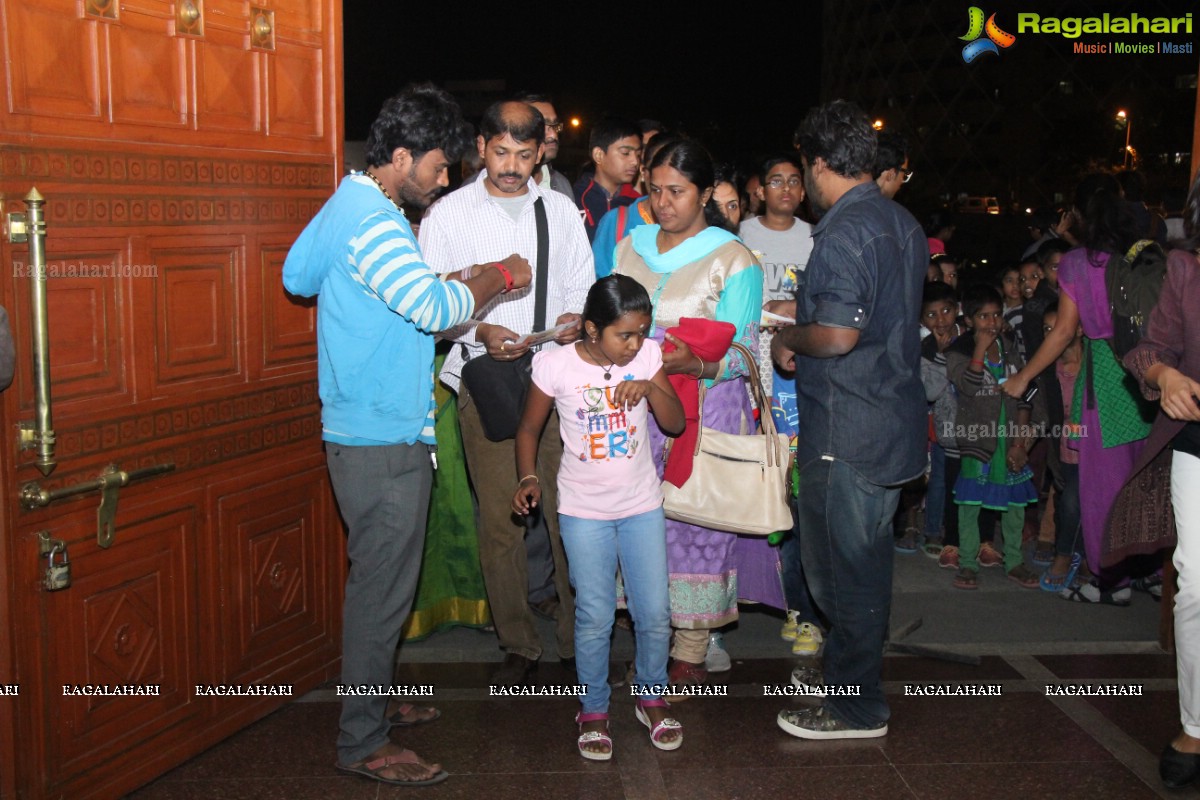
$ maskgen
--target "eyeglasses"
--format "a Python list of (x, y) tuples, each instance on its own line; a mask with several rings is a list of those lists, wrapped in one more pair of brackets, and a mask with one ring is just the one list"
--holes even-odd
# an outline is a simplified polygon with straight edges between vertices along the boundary
[(801, 176), (793, 175), (786, 178), (779, 176), (775, 176), (769, 179), (766, 185), (772, 189), (781, 189), (785, 184), (790, 188), (796, 188), (800, 186), (802, 182)]
[(560, 133), (564, 129), (564, 124), (560, 122), (545, 122), (545, 128), (552, 131), (556, 133)]
[(901, 183), (908, 183), (912, 178), (915, 173), (913, 170), (901, 167), (897, 170), (902, 173), (904, 176)]

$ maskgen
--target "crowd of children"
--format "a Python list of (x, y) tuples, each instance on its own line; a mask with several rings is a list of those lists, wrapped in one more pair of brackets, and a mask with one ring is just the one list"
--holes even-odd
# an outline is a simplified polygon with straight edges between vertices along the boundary
[[(978, 268), (966, 275), (959, 271), (963, 262), (945, 253), (944, 242), (931, 240), (931, 260), (921, 310), (922, 357), (921, 374), (929, 407), (929, 468), (925, 487), (923, 541), (915, 543), (912, 528), (898, 535), (895, 551), (906, 554), (921, 551), (955, 573), (953, 587), (968, 590), (978, 588), (980, 567), (1003, 567), (1009, 578), (1023, 587), (1040, 589), (1074, 601), (1128, 603), (1128, 596), (1087, 591), (1090, 574), (1081, 529), (1079, 441), (1087, 432), (1072, 413), (1083, 354), (1084, 329), (1075, 319), (1066, 349), (1015, 398), (1002, 387), (1020, 372), (1059, 323), (1059, 265), (1064, 255), (1080, 243), (1070, 235), (1071, 213), (1053, 236), (1047, 235), (1019, 259), (986, 276)], [(1159, 595), (1159, 577), (1152, 575), (1132, 584)], [(1025, 545), (1030, 545), (1032, 566), (1045, 568), (1039, 576), (1026, 562)], [(991, 544), (998, 534), (1002, 547)]]

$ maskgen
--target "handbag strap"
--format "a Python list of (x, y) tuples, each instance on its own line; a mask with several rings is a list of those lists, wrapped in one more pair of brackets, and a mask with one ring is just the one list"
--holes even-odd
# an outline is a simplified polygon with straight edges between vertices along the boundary
[(535, 306), (534, 319), (532, 332), (540, 332), (546, 329), (546, 301), (548, 277), (549, 244), (548, 222), (543, 198), (539, 196), (534, 205), (536, 219), (537, 239)]
[[(770, 405), (770, 398), (766, 396), (757, 367), (757, 362), (749, 350), (742, 344), (735, 342), (730, 344), (730, 350), (738, 352), (745, 359), (753, 400), (759, 410), (759, 419), (766, 445), (766, 463), (769, 468), (784, 462)], [(701, 379), (699, 388), (697, 434), (694, 455), (699, 455), (703, 430), (703, 411), (707, 388), (706, 383)]]
[[(535, 299), (534, 319), (532, 332), (545, 331), (546, 301), (548, 277), (549, 243), (548, 222), (543, 198), (539, 196), (534, 205), (537, 240)], [(464, 363), (472, 358), (465, 344), (460, 343), (461, 352)]]

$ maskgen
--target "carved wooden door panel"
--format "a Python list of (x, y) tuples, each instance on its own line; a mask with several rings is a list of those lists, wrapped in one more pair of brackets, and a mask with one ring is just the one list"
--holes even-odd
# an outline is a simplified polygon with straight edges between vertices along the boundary
[[(47, 476), (36, 467), (36, 450), (21, 449), (18, 428), (37, 418), (32, 247), (5, 235), (0, 243), (0, 302), (8, 311), (17, 349), (17, 378), (0, 400), (0, 651), (0, 797), (113, 798), (135, 788), (286, 702), (286, 694), (214, 697), (196, 687), (289, 687), (297, 695), (335, 674), (340, 645), (340, 594), (344, 563), (342, 535), (324, 467), (315, 379), (315, 308), (288, 300), (279, 282), (283, 258), (300, 229), (330, 195), (341, 170), (340, 6), (333, 0), (0, 0), (0, 216), (28, 212), (24, 199), (33, 187), (46, 199), (45, 298), (55, 467)], [(62, 542), (69, 557), (71, 586), (47, 592), (41, 542)], [(134, 474), (158, 472), (105, 493), (94, 485), (110, 466)], [(102, 498), (117, 508), (109, 544), (97, 517)]]

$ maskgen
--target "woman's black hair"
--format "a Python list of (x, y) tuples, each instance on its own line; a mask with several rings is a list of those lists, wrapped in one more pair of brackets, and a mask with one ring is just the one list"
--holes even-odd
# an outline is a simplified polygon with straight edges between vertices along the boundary
[[(733, 165), (726, 163), (715, 165), (714, 172), (714, 195), (716, 185), (723, 183), (731, 184), (740, 201), (740, 177)], [(710, 202), (720, 213), (720, 219), (717, 225), (732, 233), (737, 234), (737, 228), (720, 209), (714, 198)]]
[[(703, 146), (694, 140), (680, 139), (660, 148), (648, 165), (650, 172), (661, 166), (667, 166), (675, 169), (698, 188), (700, 195), (706, 190), (715, 187), (715, 165), (711, 156)], [(711, 195), (703, 210), (706, 224), (710, 226), (727, 228), (728, 224)]]
[(597, 280), (589, 290), (582, 313), (583, 322), (592, 322), (599, 332), (628, 313), (644, 313), (648, 315), (652, 314), (652, 305), (649, 295), (644, 287), (634, 279), (625, 275), (613, 274)]
[(372, 125), (365, 146), (365, 158), (368, 166), (376, 167), (388, 164), (397, 148), (406, 148), (415, 162), (432, 150), (441, 149), (449, 161), (457, 161), (472, 144), (472, 128), (463, 118), (458, 103), (450, 94), (430, 83), (412, 85), (386, 101)]
[(1124, 254), (1137, 239), (1136, 224), (1127, 204), (1122, 200), (1120, 184), (1113, 175), (1093, 172), (1082, 179), (1076, 189), (1074, 202), (1083, 219), (1083, 230), (1082, 243), (1089, 252), (1089, 260), (1094, 265), (1099, 266), (1092, 254), (1101, 252)]
[(1001, 294), (991, 285), (975, 283), (965, 288), (962, 295), (962, 309), (964, 317), (971, 318), (981, 309), (987, 305), (991, 304), (995, 305), (1002, 310), (1004, 306)]

